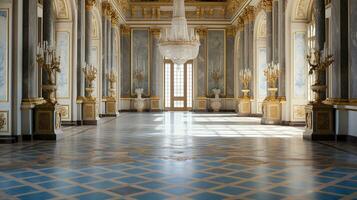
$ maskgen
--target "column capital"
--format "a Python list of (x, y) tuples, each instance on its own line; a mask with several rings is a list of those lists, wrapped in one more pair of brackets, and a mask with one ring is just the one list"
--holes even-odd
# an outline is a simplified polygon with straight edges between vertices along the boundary
[(226, 32), (227, 36), (233, 36), (233, 38), (236, 34), (237, 27), (233, 25), (230, 26), (229, 25), (226, 29)]
[(266, 11), (267, 12), (272, 12), (272, 0), (261, 0), (260, 5), (260, 7)]
[(150, 31), (153, 36), (153, 37), (158, 38), (160, 37), (161, 29), (159, 28), (150, 28)]
[(242, 31), (244, 28), (245, 24), (244, 23), (244, 19), (241, 17), (239, 17), (237, 22), (237, 26), (235, 27), (237, 27), (237, 31)]
[(86, 0), (85, 5), (86, 10), (90, 11), (90, 9), (91, 11), (96, 2), (96, 0)]
[(256, 10), (254, 6), (249, 6), (245, 8), (242, 15), (242, 18), (245, 24), (247, 24), (251, 22), (252, 21), (254, 21), (255, 17)]
[(200, 26), (202, 27), (198, 27), (197, 26), (196, 31), (199, 35), (201, 37), (208, 35), (207, 34), (207, 30), (208, 32), (207, 27)]
[(129, 35), (130, 33), (130, 31), (131, 29), (129, 25), (125, 25), (123, 23), (120, 27), (121, 33), (123, 34), (125, 34)]

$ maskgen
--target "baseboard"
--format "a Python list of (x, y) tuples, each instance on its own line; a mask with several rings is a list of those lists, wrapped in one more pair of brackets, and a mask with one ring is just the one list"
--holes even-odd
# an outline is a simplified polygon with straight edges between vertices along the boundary
[(301, 122), (287, 121), (282, 121), (281, 125), (288, 126), (303, 127), (307, 126), (306, 125), (306, 123), (305, 122)]
[(100, 119), (101, 118), (110, 117), (116, 117), (119, 115), (115, 114), (99, 114)]
[(344, 141), (348, 142), (357, 143), (357, 136), (345, 135), (337, 135), (337, 140), (340, 141)]
[(321, 134), (304, 134), (303, 137), (305, 140), (318, 141), (335, 141), (336, 139), (336, 135), (328, 134), (327, 135)]
[(0, 136), (0, 144), (10, 144), (17, 143), (18, 141), (18, 136)]
[(61, 125), (64, 126), (79, 126), (83, 125), (83, 122), (81, 121), (62, 121)]

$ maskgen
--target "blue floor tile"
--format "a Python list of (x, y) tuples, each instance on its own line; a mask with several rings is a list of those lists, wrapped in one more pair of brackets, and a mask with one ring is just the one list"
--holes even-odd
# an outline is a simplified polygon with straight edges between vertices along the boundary
[(355, 192), (357, 192), (357, 191), (353, 189), (349, 189), (335, 186), (330, 186), (325, 188), (324, 188), (320, 191), (326, 192), (333, 193), (341, 195), (349, 195)]
[(5, 193), (9, 195), (18, 195), (32, 192), (36, 192), (38, 190), (34, 188), (29, 186), (19, 186), (21, 187), (17, 187), (5, 190)]
[(142, 187), (150, 189), (160, 189), (160, 188), (162, 189), (168, 186), (168, 184), (156, 181), (149, 181), (151, 182), (147, 182), (139, 184)]
[(139, 200), (163, 200), (169, 198), (167, 197), (169, 196), (158, 193), (152, 192), (148, 192), (150, 193), (146, 193), (139, 195), (134, 195), (133, 198)]
[(33, 183), (39, 183), (49, 181), (53, 179), (51, 177), (43, 176), (35, 176), (37, 177), (33, 177), (24, 179), (25, 181)]
[(89, 184), (88, 185), (88, 186), (98, 189), (108, 189), (119, 186), (120, 184), (112, 182), (113, 181), (100, 181), (102, 182), (97, 182)]
[(64, 195), (73, 195), (82, 193), (87, 192), (90, 190), (79, 186), (71, 186), (73, 187), (69, 187), (57, 189), (55, 191)]
[(112, 198), (112, 196), (104, 193), (98, 192), (94, 192), (92, 193), (81, 195), (77, 197), (76, 198), (80, 200), (104, 200)]
[(357, 190), (357, 181), (354, 181), (350, 180), (352, 181), (346, 180), (348, 181), (343, 181), (336, 184), (338, 185), (347, 187), (356, 188)]
[(170, 194), (178, 196), (191, 194), (192, 193), (196, 191), (196, 190), (190, 188), (184, 187), (173, 187), (175, 188), (171, 188), (163, 190), (161, 190), (167, 193), (171, 193)]
[(54, 195), (47, 192), (40, 192), (38, 193), (33, 193), (25, 195), (24, 195), (17, 197), (21, 200), (46, 200), (51, 199), (56, 197)]
[(341, 196), (340, 196), (329, 194), (317, 192), (309, 194), (302, 198), (307, 199), (325, 200), (338, 200), (342, 198)]
[(124, 183), (133, 184), (133, 183), (137, 183), (141, 182), (146, 181), (145, 179), (137, 177), (126, 177), (118, 179), (120, 181)]
[(218, 184), (210, 183), (211, 182), (198, 181), (200, 182), (195, 182), (191, 184), (192, 186), (192, 187), (204, 189), (212, 188), (218, 186)]
[(145, 191), (144, 190), (140, 188), (129, 186), (124, 186), (122, 187), (114, 188), (110, 190), (112, 192), (123, 196), (130, 195), (138, 193)]
[(36, 176), (39, 176), (40, 174), (33, 172), (20, 172), (16, 173), (10, 175), (13, 176), (17, 178), (24, 178)]
[(98, 180), (98, 178), (90, 176), (82, 176), (84, 177), (79, 177), (71, 179), (72, 181), (84, 184), (86, 183), (93, 182)]
[(215, 191), (226, 194), (233, 195), (240, 195), (244, 193), (251, 191), (249, 190), (238, 187), (230, 186), (225, 186), (227, 187), (220, 188), (216, 190)]
[(70, 186), (71, 184), (71, 183), (59, 180), (54, 180), (52, 181), (46, 182), (39, 184), (41, 187), (48, 189), (58, 188), (63, 187)]
[(226, 198), (225, 196), (213, 193), (207, 192), (203, 192), (205, 193), (201, 193), (191, 196), (190, 198), (194, 199), (195, 200), (221, 200)]
[(0, 189), (4, 189), (14, 187), (23, 185), (22, 183), (15, 181), (3, 181), (5, 182), (0, 182)]
[(251, 195), (246, 196), (250, 199), (259, 200), (279, 200), (284, 198), (284, 196), (272, 194), (273, 193), (263, 192), (258, 192)]

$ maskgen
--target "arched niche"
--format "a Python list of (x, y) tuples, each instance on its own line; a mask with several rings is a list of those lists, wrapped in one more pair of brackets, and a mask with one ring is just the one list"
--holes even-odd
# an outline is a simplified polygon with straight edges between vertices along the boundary
[(61, 56), (61, 72), (57, 74), (57, 97), (58, 101), (63, 107), (65, 111), (62, 117), (62, 121), (72, 121), (76, 120), (76, 102), (77, 93), (75, 84), (77, 81), (77, 72), (76, 68), (77, 64), (77, 39), (76, 41), (77, 35), (77, 9), (75, 0), (54, 0), (53, 4), (54, 8), (54, 17), (55, 21), (54, 32), (55, 39), (58, 55)]
[(262, 10), (257, 14), (254, 26), (254, 38), (253, 42), (254, 48), (253, 55), (254, 53), (254, 72), (253, 76), (254, 80), (255, 96), (254, 102), (256, 113), (262, 113), (262, 103), (267, 95), (267, 86), (266, 79), (264, 75), (264, 70), (266, 67), (266, 13)]
[(309, 77), (307, 69), (306, 56), (308, 52), (308, 28), (312, 18), (313, 8), (313, 0), (293, 0), (287, 2), (285, 21), (286, 33), (285, 37), (286, 61), (286, 88), (287, 108), (282, 116), (285, 116), (285, 121), (300, 122), (305, 122), (305, 106), (308, 102), (309, 94)]

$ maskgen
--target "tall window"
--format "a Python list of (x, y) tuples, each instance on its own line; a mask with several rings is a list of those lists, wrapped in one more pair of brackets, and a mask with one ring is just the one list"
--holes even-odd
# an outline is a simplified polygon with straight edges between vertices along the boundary
[(164, 76), (165, 84), (165, 110), (188, 110), (192, 109), (192, 103), (193, 99), (192, 98), (193, 86), (192, 82), (193, 78), (193, 66), (192, 61), (187, 62), (186, 64), (178, 65), (170, 61), (165, 61), (165, 78)]
[[(307, 40), (308, 50), (307, 48), (308, 53), (313, 52), (315, 51), (316, 43), (316, 28), (315, 21), (313, 20), (308, 24), (307, 35)], [(308, 78), (308, 99), (309, 101), (313, 100), (313, 93), (311, 89), (311, 86), (314, 82), (314, 77), (310, 75)], [(311, 18), (314, 19), (314, 17)], [(309, 67), (306, 68), (309, 69)]]

